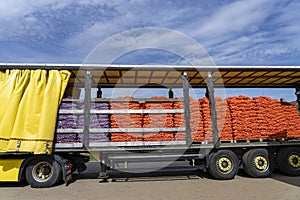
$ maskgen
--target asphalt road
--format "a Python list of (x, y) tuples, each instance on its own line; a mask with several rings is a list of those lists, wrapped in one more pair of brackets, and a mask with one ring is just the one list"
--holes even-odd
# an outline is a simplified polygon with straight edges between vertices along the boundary
[(224, 200), (228, 199), (253, 200), (261, 199), (266, 200), (286, 200), (284, 199), (296, 200), (300, 200), (300, 177), (290, 177), (275, 173), (269, 178), (261, 179), (250, 178), (244, 174), (242, 170), (234, 180), (229, 180), (223, 181), (215, 180), (206, 173), (191, 170), (176, 172), (172, 171), (159, 173), (150, 173), (149, 177), (136, 177), (127, 179), (123, 178), (124, 173), (113, 173), (112, 176), (117, 177), (115, 182), (110, 181), (107, 183), (99, 183), (97, 177), (98, 163), (89, 163), (88, 171), (78, 176), (75, 181), (68, 186), (60, 184), (51, 188), (41, 189), (35, 189), (24, 183), (0, 183), (0, 199), (7, 200), (14, 199), (28, 199), (32, 200), (39, 199), (60, 200), (69, 199), (96, 199), (115, 200), (119, 199), (124, 200), (142, 199), (145, 200), (201, 199), (220, 199)]

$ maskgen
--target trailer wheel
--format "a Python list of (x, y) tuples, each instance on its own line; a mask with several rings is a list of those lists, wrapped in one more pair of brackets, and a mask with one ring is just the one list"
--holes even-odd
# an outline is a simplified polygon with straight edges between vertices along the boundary
[(215, 178), (217, 179), (224, 180), (233, 179), (237, 173), (239, 168), (239, 161), (236, 154), (233, 152), (229, 150), (221, 150), (211, 154), (209, 162), (209, 166), (208, 170), (211, 175)]
[(300, 148), (294, 147), (287, 147), (280, 149), (277, 156), (277, 161), (279, 169), (281, 172), (287, 175), (294, 176), (299, 176), (300, 174)]
[(266, 149), (251, 149), (243, 155), (242, 162), (243, 160), (243, 166), (244, 170), (249, 176), (258, 178), (262, 178), (269, 177), (272, 173), (274, 170), (275, 162), (273, 158)]
[(44, 188), (53, 186), (56, 183), (61, 179), (61, 167), (57, 161), (50, 157), (39, 157), (30, 161), (27, 165), (25, 175), (26, 173), (26, 179), (29, 184), (34, 188)]

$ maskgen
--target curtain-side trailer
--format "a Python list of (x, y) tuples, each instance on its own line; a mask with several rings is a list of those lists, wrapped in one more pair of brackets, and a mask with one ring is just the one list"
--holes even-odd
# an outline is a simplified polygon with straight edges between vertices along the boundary
[[(90, 159), (82, 153), (92, 152), (97, 155), (100, 163), (100, 178), (106, 181), (109, 177), (107, 172), (116, 168), (119, 164), (123, 166), (125, 171), (131, 163), (170, 162), (181, 160), (189, 161), (191, 165), (207, 171), (216, 179), (233, 179), (242, 165), (249, 177), (268, 177), (277, 166), (282, 173), (289, 175), (300, 175), (300, 130), (297, 123), (299, 116), (290, 116), (288, 110), (282, 113), (284, 109), (296, 109), (296, 106), (286, 105), (265, 98), (220, 100), (215, 96), (215, 88), (295, 88), (298, 102), (300, 102), (300, 67), (294, 66), (225, 66), (213, 67), (148, 65), (53, 64), (6, 64), (0, 64), (0, 96), (1, 100), (0, 115), (0, 182), (19, 181), (24, 176), (32, 187), (49, 187), (63, 179), (67, 184), (73, 172), (86, 170), (85, 163)], [(128, 88), (152, 88), (151, 93), (155, 93), (157, 88), (169, 88), (168, 97), (138, 98), (132, 98)], [(109, 88), (115, 92), (119, 88), (128, 89), (128, 96), (121, 98), (112, 97), (102, 98), (102, 88)], [(206, 88), (206, 96), (196, 101), (189, 96), (197, 88)], [(174, 97), (173, 89), (181, 89), (182, 97)], [(223, 132), (225, 125), (228, 129), (226, 136)]]

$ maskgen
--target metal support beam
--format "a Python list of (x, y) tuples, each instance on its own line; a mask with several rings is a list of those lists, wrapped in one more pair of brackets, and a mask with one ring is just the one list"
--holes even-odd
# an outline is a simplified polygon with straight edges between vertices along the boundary
[(172, 88), (170, 88), (169, 91), (169, 98), (174, 98), (174, 91), (173, 93)]
[(92, 76), (89, 70), (87, 71), (86, 72), (85, 89), (84, 107), (84, 138), (83, 143), (85, 148), (88, 148), (89, 146), (89, 129), (90, 119), (90, 115), (91, 91), (91, 82)]
[(100, 170), (98, 178), (101, 180), (98, 182), (107, 182), (109, 177), (108, 178), (107, 169), (108, 160), (107, 153), (103, 152), (99, 152), (100, 169)]
[(206, 88), (205, 97), (208, 98), (209, 98), (209, 91), (207, 86)]
[(298, 107), (298, 111), (300, 114), (300, 86), (298, 86), (295, 88), (296, 90), (295, 94), (297, 98)]
[(216, 106), (215, 101), (214, 90), (213, 79), (211, 74), (209, 71), (207, 79), (207, 88), (210, 105), (211, 119), (212, 123), (213, 139), (214, 147), (217, 148), (220, 146), (220, 142), (218, 133), (217, 118)]
[(183, 87), (184, 105), (184, 115), (185, 119), (186, 135), (186, 142), (187, 146), (190, 146), (192, 143), (191, 133), (190, 122), (190, 106), (189, 91), (189, 87), (188, 76), (186, 72), (184, 72), (183, 75)]
[(98, 89), (97, 87), (97, 98), (102, 98), (102, 91), (100, 86)]

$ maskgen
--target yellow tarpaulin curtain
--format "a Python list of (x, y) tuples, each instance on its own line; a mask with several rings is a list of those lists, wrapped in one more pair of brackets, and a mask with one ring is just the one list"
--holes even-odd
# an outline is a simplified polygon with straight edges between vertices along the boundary
[(0, 78), (0, 152), (30, 152), (37, 154), (51, 153), (56, 123), (57, 113), (58, 107), (62, 98), (70, 76), (70, 72), (64, 70), (60, 71), (56, 70), (52, 70), (48, 71), (44, 70), (6, 70), (6, 72), (1, 71)]

